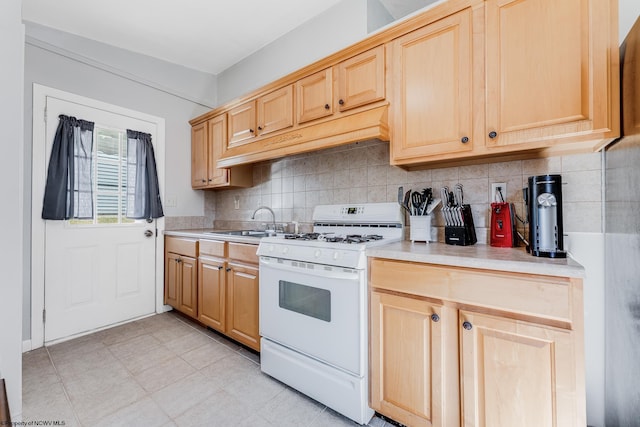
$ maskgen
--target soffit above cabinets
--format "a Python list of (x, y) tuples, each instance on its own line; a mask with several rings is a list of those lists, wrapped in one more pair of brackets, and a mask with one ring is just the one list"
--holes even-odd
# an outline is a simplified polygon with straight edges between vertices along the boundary
[[(225, 1), (195, 0), (184, 0), (180, 2), (159, 2), (152, 0), (93, 2), (78, 0), (23, 0), (23, 20), (107, 44), (211, 74), (216, 75), (301, 25), (343, 1), (355, 0), (276, 0), (272, 1), (256, 0)], [(437, 0), (361, 0), (373, 9), (371, 2), (378, 2), (389, 14), (392, 22), (432, 4)]]
[(243, 0), (237, 1), (185, 0), (178, 2), (159, 2), (152, 0), (114, 0), (106, 2), (88, 2), (80, 0), (23, 0), (23, 20), (35, 23), (118, 47), (208, 73), (217, 74), (312, 18), (320, 14), (342, 0)]

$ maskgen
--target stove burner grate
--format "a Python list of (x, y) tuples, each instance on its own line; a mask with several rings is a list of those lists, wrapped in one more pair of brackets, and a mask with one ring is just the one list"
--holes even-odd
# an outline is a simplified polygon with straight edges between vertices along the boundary
[(355, 234), (351, 235), (341, 236), (330, 233), (322, 234), (313, 232), (315, 233), (286, 234), (285, 233), (284, 238), (290, 240), (299, 240), (308, 241), (312, 240), (323, 241), (333, 243), (364, 243), (383, 239), (383, 236), (379, 235), (359, 235)]
[(297, 234), (286, 234), (285, 233), (284, 238), (290, 240), (317, 240), (320, 235), (320, 233), (299, 233)]

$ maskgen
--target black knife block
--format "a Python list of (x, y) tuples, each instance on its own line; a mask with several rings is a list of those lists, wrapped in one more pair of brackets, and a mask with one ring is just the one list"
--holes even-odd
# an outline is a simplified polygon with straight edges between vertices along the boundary
[(462, 206), (463, 226), (445, 226), (445, 244), (465, 246), (476, 244), (477, 240), (473, 218), (470, 205), (466, 204)]

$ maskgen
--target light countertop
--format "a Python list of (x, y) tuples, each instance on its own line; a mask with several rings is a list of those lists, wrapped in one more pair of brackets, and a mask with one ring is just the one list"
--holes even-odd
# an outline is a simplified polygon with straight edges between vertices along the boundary
[(228, 230), (217, 230), (212, 228), (210, 229), (194, 229), (172, 230), (165, 230), (164, 235), (168, 236), (192, 238), (193, 239), (202, 239), (224, 241), (253, 244), (259, 244), (260, 240), (260, 237), (218, 234), (212, 234), (212, 232), (219, 231), (223, 232)]
[(414, 262), (474, 268), (543, 275), (584, 278), (584, 267), (568, 256), (566, 259), (552, 259), (532, 256), (523, 248), (498, 248), (485, 245), (458, 246), (441, 243), (413, 243), (409, 241), (404, 241), (370, 248), (366, 252), (367, 256), (372, 257)]
[[(404, 241), (373, 247), (366, 251), (366, 256), (404, 261), (503, 271), (554, 276), (584, 278), (584, 267), (568, 256), (566, 259), (552, 259), (533, 256), (526, 252), (524, 248), (497, 248), (486, 245), (457, 246), (440, 243), (413, 243), (409, 241)], [(163, 233), (168, 236), (225, 241), (252, 244), (259, 244), (261, 238), (250, 236), (239, 236), (219, 234), (210, 234), (214, 231), (227, 231), (211, 229), (187, 229), (185, 230), (168, 230)]]

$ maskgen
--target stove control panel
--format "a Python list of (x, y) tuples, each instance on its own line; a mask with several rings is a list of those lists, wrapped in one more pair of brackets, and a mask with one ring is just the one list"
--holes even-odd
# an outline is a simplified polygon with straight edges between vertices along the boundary
[(342, 215), (352, 215), (363, 214), (364, 212), (364, 206), (357, 206), (349, 207), (345, 206), (343, 207), (342, 208)]
[(276, 258), (280, 258), (312, 263), (359, 269), (364, 269), (366, 264), (366, 258), (364, 250), (340, 249), (325, 247), (304, 246), (300, 245), (292, 247), (285, 243), (270, 242), (268, 243), (262, 242), (259, 246), (257, 252), (258, 256), (266, 256)]
[(341, 205), (317, 205), (314, 209), (312, 217), (314, 222), (338, 223), (348, 224), (350, 223), (365, 224), (375, 223), (396, 224), (403, 224), (403, 213), (397, 203), (363, 203), (365, 204)]

